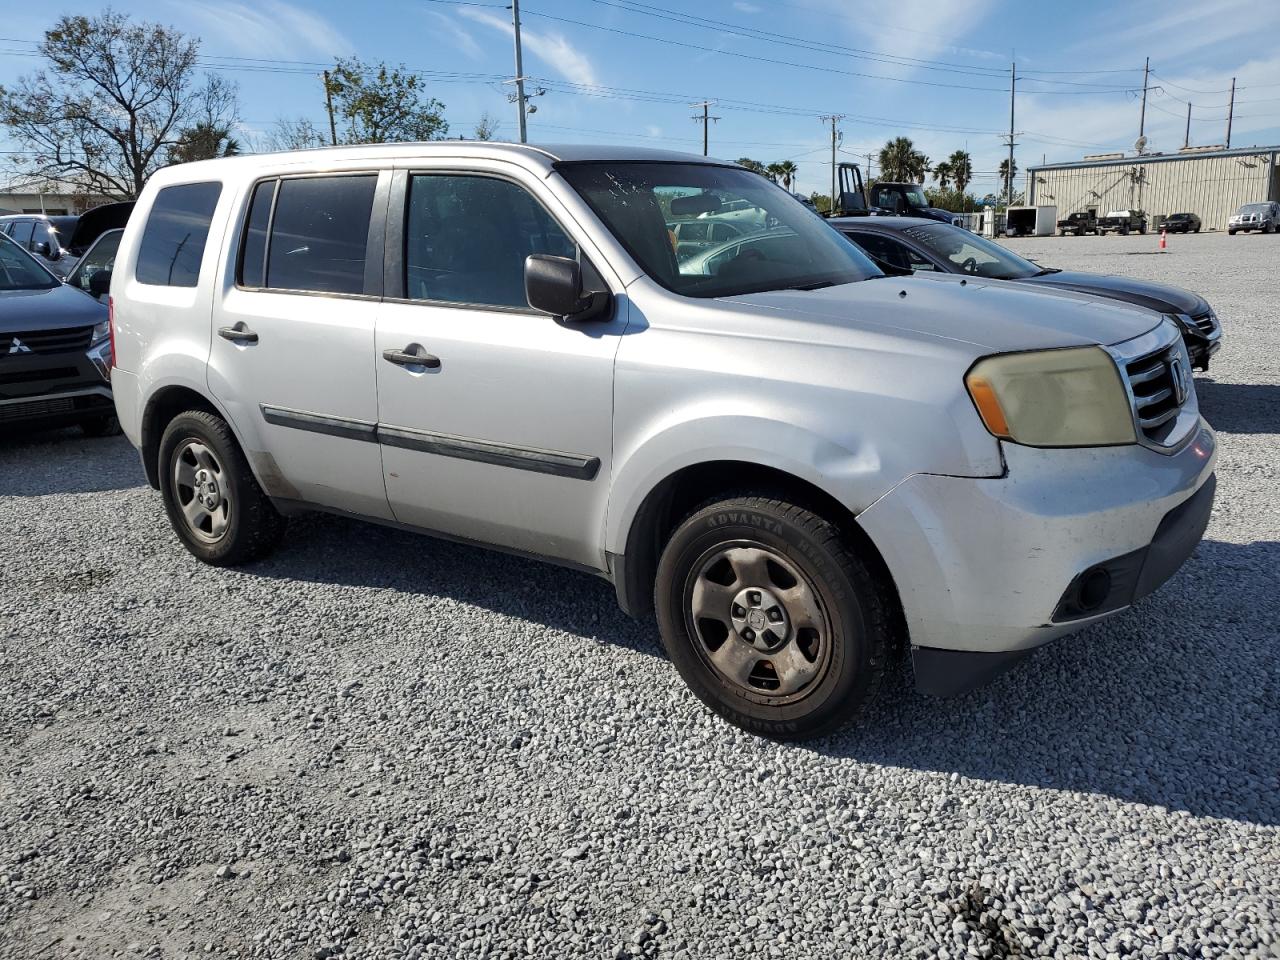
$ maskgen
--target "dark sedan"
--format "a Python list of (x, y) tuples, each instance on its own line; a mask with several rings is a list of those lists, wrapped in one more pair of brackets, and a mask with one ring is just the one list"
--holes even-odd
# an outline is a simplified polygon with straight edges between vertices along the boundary
[(1161, 224), (1162, 228), (1169, 233), (1178, 232), (1184, 233), (1199, 232), (1202, 226), (1201, 219), (1195, 213), (1174, 213), (1167, 217)]
[(118, 431), (110, 387), (111, 347), (108, 307), (79, 289), (62, 282), (13, 240), (0, 234), (0, 430), (19, 422), (50, 426), (78, 424), (89, 435), (108, 435)]
[(1175, 318), (1180, 323), (1192, 364), (1204, 371), (1221, 345), (1222, 330), (1216, 314), (1201, 296), (1179, 288), (1120, 276), (1067, 271), (1043, 267), (1011, 252), (1008, 248), (962, 228), (918, 218), (838, 218), (828, 222), (869, 254), (888, 273), (933, 271), (1028, 283), (1092, 294), (1141, 306)]

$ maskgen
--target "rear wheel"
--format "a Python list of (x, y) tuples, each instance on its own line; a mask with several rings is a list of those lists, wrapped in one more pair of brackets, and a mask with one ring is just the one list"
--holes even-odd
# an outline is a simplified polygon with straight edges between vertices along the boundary
[(172, 527), (189, 551), (204, 562), (219, 566), (240, 564), (263, 556), (275, 547), (286, 524), (259, 486), (226, 422), (206, 411), (187, 411), (174, 418), (165, 430), (160, 443), (158, 464), (161, 491)]
[(829, 521), (801, 507), (769, 497), (745, 495), (708, 503), (687, 517), (671, 536), (659, 563), (655, 601), (664, 646), (680, 675), (700, 699), (725, 719), (752, 732), (780, 739), (801, 739), (821, 735), (848, 721), (877, 691), (887, 664), (890, 634), (888, 602), (867, 569)]

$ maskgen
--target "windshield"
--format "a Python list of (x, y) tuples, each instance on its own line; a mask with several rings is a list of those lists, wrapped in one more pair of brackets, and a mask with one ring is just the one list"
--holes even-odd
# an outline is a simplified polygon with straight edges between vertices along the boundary
[(1243, 214), (1264, 214), (1268, 212), (1270, 208), (1270, 203), (1256, 203), (1244, 205), (1239, 212)]
[(916, 208), (925, 208), (929, 206), (927, 199), (922, 189), (918, 187), (909, 187), (903, 191), (910, 205)]
[(60, 281), (40, 265), (15, 242), (8, 237), (0, 233), (0, 291), (50, 289), (59, 285)]
[(725, 297), (778, 289), (815, 288), (853, 282), (883, 275), (859, 249), (825, 223), (815, 212), (763, 177), (742, 169), (694, 163), (588, 162), (558, 165), (558, 169), (651, 278), (668, 289), (689, 297)]
[(1013, 253), (999, 244), (959, 227), (941, 223), (935, 223), (902, 230), (904, 235), (950, 261), (962, 272), (994, 279), (1015, 279), (1028, 277), (1044, 272), (1037, 265)]

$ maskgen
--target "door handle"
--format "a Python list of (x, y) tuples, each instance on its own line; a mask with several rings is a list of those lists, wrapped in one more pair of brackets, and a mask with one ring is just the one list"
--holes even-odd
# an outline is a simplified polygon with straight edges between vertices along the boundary
[(232, 342), (253, 343), (257, 343), (259, 339), (258, 334), (250, 330), (242, 321), (234, 326), (227, 326), (219, 328), (218, 333), (221, 337)]
[[(401, 366), (420, 366), (430, 369), (438, 369), (442, 366), (439, 358), (426, 352), (416, 345), (404, 350), (388, 349), (383, 351), (383, 359)], [(411, 352), (415, 348), (419, 352)]]

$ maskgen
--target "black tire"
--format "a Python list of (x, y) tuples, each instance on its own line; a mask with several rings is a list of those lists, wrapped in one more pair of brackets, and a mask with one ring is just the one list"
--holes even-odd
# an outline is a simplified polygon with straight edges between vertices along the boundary
[(79, 425), (82, 431), (86, 436), (96, 438), (116, 436), (122, 432), (120, 424), (116, 416), (111, 414), (89, 417), (80, 421)]
[[(230, 566), (248, 562), (266, 555), (276, 546), (284, 531), (286, 522), (261, 489), (228, 425), (219, 416), (203, 411), (185, 411), (170, 421), (161, 438), (157, 464), (162, 497), (172, 526), (185, 547), (200, 560), (215, 566)], [(214, 475), (223, 529), (200, 532), (188, 522), (184, 509), (196, 495), (195, 489), (177, 483), (177, 458), (198, 447), (207, 448), (218, 468)]]
[(1237, 231), (1233, 230), (1228, 230), (1228, 232), (1229, 236), (1233, 236), (1235, 235)]
[[(832, 731), (850, 720), (877, 693), (889, 660), (893, 632), (892, 603), (833, 523), (799, 506), (767, 496), (743, 494), (705, 503), (681, 521), (665, 547), (657, 570), (655, 605), (664, 647), (683, 680), (704, 703), (726, 720), (751, 732), (780, 740), (805, 740)], [(733, 659), (751, 664), (745, 681), (732, 679), (710, 661), (726, 643), (745, 653)], [(762, 604), (774, 601), (773, 594), (801, 594), (806, 600), (781, 599), (784, 639), (779, 641), (764, 620), (748, 621), (749, 615), (775, 612)], [(765, 576), (753, 578), (723, 552), (736, 556), (766, 555)], [(726, 611), (717, 618), (695, 618), (700, 595), (724, 603)], [(729, 568), (716, 579), (711, 593), (699, 592), (722, 562)], [(792, 691), (777, 692), (805, 671), (813, 673)], [(778, 641), (762, 654), (751, 641)], [(741, 614), (743, 629), (735, 633), (731, 622)], [(742, 609), (739, 601), (760, 607), (760, 611)], [(757, 638), (746, 625), (750, 621), (761, 631)], [(815, 628), (798, 626), (805, 621), (821, 624)]]

